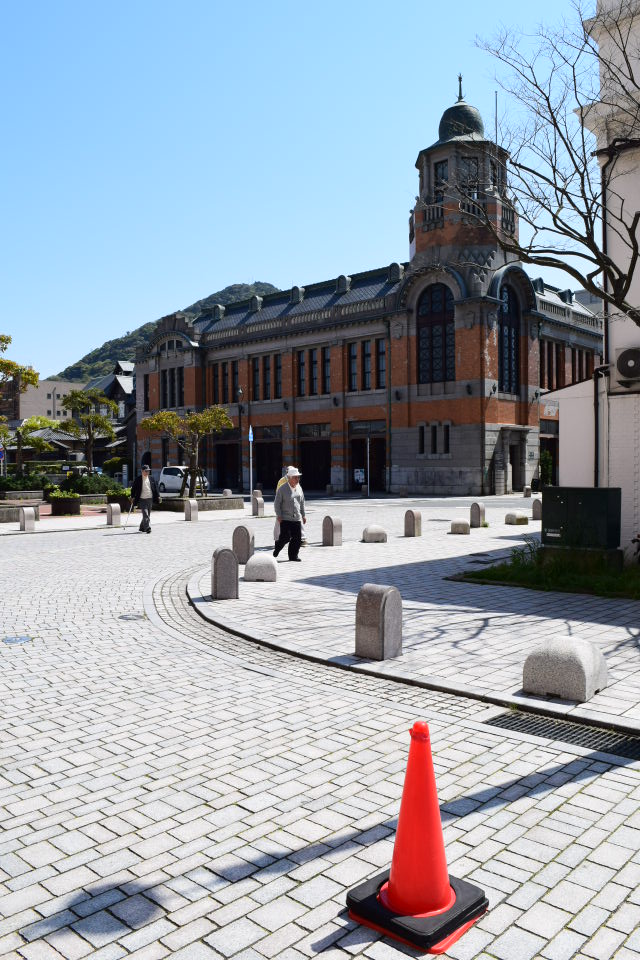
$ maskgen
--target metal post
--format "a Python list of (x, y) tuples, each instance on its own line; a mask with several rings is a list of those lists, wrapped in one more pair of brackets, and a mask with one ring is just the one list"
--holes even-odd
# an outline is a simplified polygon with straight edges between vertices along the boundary
[(249, 427), (249, 464), (250, 482), (249, 486), (250, 490), (250, 495), (252, 495), (254, 487), (253, 484), (253, 459), (252, 455), (253, 437), (253, 433), (251, 425)]
[(367, 497), (371, 496), (370, 495), (370, 427), (367, 436), (367, 446), (366, 444), (367, 452)]

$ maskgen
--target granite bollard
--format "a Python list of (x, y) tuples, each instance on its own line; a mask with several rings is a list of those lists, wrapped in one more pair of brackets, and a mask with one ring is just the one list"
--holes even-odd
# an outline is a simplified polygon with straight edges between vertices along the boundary
[(222, 492), (222, 496), (228, 497), (232, 496), (232, 490), (228, 488), (224, 488)]
[(20, 531), (29, 532), (35, 532), (35, 511), (33, 507), (21, 507), (19, 513), (19, 525)]
[(358, 594), (356, 605), (355, 642), (355, 656), (375, 660), (383, 660), (402, 656), (402, 598), (397, 588), (378, 584), (364, 584)]
[(248, 559), (245, 568), (244, 577), (245, 581), (254, 582), (275, 582), (277, 579), (277, 562), (273, 557), (263, 554), (255, 554)]
[(369, 543), (387, 543), (387, 535), (385, 530), (381, 526), (375, 525), (368, 525), (363, 531), (362, 542)]
[(184, 506), (185, 514), (185, 521), (189, 521), (191, 522), (198, 521), (198, 505), (197, 500), (193, 499), (187, 499)]
[(539, 498), (534, 498), (532, 504), (532, 520), (542, 520), (542, 500)]
[(404, 520), (404, 533), (405, 537), (418, 537), (422, 536), (422, 515), (420, 511), (412, 509), (405, 511)]
[(470, 528), (480, 528), (484, 522), (485, 524), (485, 506), (483, 502), (474, 502), (470, 508)]
[(107, 526), (119, 527), (121, 523), (121, 509), (119, 504), (113, 503), (108, 503), (106, 513), (106, 522)]
[(240, 525), (234, 529), (232, 537), (232, 548), (239, 564), (245, 565), (254, 553), (255, 547), (255, 536), (246, 526)]
[(528, 525), (528, 515), (521, 511), (513, 511), (506, 514), (504, 523), (507, 525)]
[(532, 496), (532, 492), (531, 487), (530, 485), (526, 485), (523, 490), (523, 497), (525, 498), (529, 498)]
[(543, 696), (554, 696), (562, 699), (580, 702), (588, 701), (598, 692), (606, 688), (608, 680), (606, 662), (601, 650), (592, 642), (575, 636), (563, 635), (547, 638), (533, 650), (526, 659), (523, 670), (523, 689), (525, 693)]
[(342, 520), (331, 516), (325, 516), (322, 523), (322, 546), (342, 546)]
[[(264, 502), (262, 492), (260, 489), (254, 489), (251, 496), (252, 516), (264, 516)], [(262, 512), (259, 512), (260, 510), (259, 504), (262, 500)]]
[(457, 518), (451, 521), (450, 533), (456, 535), (466, 535), (470, 534), (470, 522), (463, 518)]
[(212, 557), (211, 596), (215, 600), (239, 599), (239, 579), (238, 560), (232, 549), (221, 547), (215, 550)]

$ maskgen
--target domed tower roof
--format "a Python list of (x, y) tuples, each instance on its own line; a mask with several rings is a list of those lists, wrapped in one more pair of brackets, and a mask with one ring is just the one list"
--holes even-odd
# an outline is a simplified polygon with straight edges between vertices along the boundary
[(439, 126), (439, 140), (431, 146), (441, 145), (451, 141), (484, 141), (485, 137), (483, 121), (478, 109), (465, 101), (462, 92), (462, 78), (459, 74), (459, 93), (457, 103), (445, 110), (441, 118)]

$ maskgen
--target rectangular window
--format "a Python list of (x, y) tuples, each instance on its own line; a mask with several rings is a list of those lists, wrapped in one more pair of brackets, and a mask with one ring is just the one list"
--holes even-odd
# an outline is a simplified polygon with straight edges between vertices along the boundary
[(149, 393), (150, 389), (149, 384), (149, 374), (144, 374), (143, 379), (143, 407), (144, 411), (149, 411)]
[(277, 400), (282, 397), (282, 358), (280, 354), (276, 354), (274, 358), (274, 396)]
[(386, 387), (386, 341), (383, 339), (376, 339), (376, 388), (380, 389)]
[(229, 401), (229, 387), (228, 364), (227, 362), (223, 362), (221, 366), (222, 366), (222, 403), (226, 405)]
[(550, 390), (554, 389), (554, 344), (551, 342), (547, 342), (547, 386)]
[(348, 345), (348, 387), (349, 391), (357, 391), (357, 343), (352, 343)]
[(177, 399), (177, 407), (184, 407), (184, 367), (180, 367), (176, 369), (177, 381), (176, 387)]
[(584, 380), (584, 350), (578, 350), (578, 377), (580, 381)]
[(594, 360), (594, 354), (590, 351), (585, 351), (585, 375), (587, 378), (591, 378), (593, 374)]
[(564, 386), (564, 364), (562, 346), (559, 342), (555, 346), (555, 358), (556, 380), (556, 387), (560, 388)]
[(444, 160), (434, 163), (433, 178), (434, 176), (433, 189), (434, 201), (437, 203), (443, 203), (445, 186), (448, 180), (448, 161)]
[(371, 340), (362, 341), (361, 347), (362, 363), (362, 391), (371, 390)]
[(438, 428), (437, 424), (432, 424), (430, 428), (431, 438), (431, 454), (437, 454), (438, 450), (438, 442), (437, 444), (438, 436)]
[(331, 371), (330, 348), (324, 347), (322, 350), (322, 392), (326, 394), (330, 393), (331, 387)]
[(160, 375), (161, 383), (161, 408), (165, 410), (168, 406), (168, 383), (167, 370), (162, 370)]
[(546, 345), (544, 341), (540, 341), (539, 356), (539, 383), (541, 388), (545, 388), (546, 384)]
[(306, 379), (305, 356), (305, 351), (297, 351), (297, 371), (298, 375), (297, 380), (297, 396), (305, 396), (306, 390)]
[(263, 399), (268, 401), (271, 397), (271, 357), (267, 356), (263, 358), (262, 380), (263, 382)]
[(168, 438), (163, 438), (161, 442), (161, 466), (164, 466), (168, 464), (169, 456), (169, 443)]
[(443, 454), (450, 454), (450, 424), (444, 424), (443, 429)]
[(317, 395), (318, 391), (318, 350), (314, 348), (309, 351), (309, 395)]
[(217, 363), (213, 365), (213, 403), (217, 405), (219, 402), (219, 366)]
[(252, 360), (252, 399), (257, 402), (260, 398), (260, 358), (255, 356)]
[(239, 381), (239, 366), (238, 361), (232, 361), (232, 393), (234, 401), (238, 401)]
[(425, 426), (421, 424), (418, 428), (418, 455), (425, 455)]

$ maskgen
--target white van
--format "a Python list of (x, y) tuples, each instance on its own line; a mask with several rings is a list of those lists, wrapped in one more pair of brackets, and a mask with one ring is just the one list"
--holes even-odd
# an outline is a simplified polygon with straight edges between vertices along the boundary
[[(188, 467), (185, 464), (180, 466), (169, 466), (162, 468), (158, 482), (158, 488), (160, 493), (179, 493), (182, 487), (183, 480), (188, 471)], [(196, 483), (196, 492), (203, 493), (208, 493), (209, 485), (206, 476), (201, 477), (204, 483), (204, 490), (199, 476)], [(184, 491), (188, 493), (188, 484)]]

